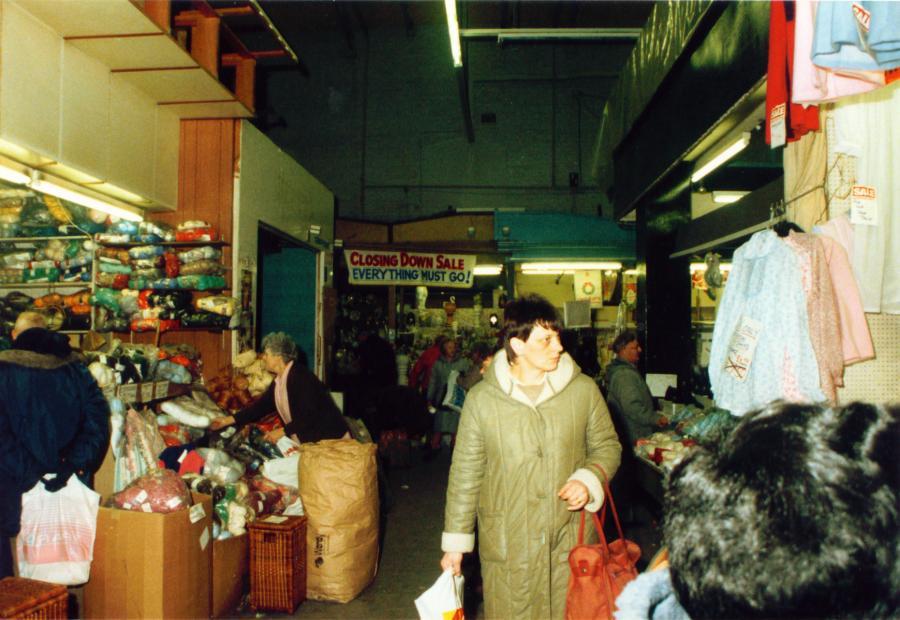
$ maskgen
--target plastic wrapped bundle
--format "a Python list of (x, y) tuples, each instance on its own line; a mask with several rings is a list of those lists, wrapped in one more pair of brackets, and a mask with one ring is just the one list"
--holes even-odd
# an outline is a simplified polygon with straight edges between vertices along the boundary
[(121, 491), (113, 495), (110, 499), (111, 506), (121, 509), (157, 513), (167, 513), (185, 509), (191, 505), (191, 497), (186, 485), (176, 473), (167, 469), (155, 469), (134, 481)]
[(212, 296), (196, 299), (195, 304), (196, 310), (222, 315), (228, 317), (232, 316), (239, 304), (236, 298), (225, 296)]
[(178, 258), (180, 262), (185, 264), (203, 260), (219, 260), (222, 254), (220, 249), (209, 246), (205, 246), (178, 253)]
[(179, 276), (177, 280), (180, 288), (202, 290), (225, 288), (226, 284), (225, 278), (221, 276), (203, 275), (191, 275), (187, 276)]
[(146, 299), (149, 306), (170, 310), (176, 313), (180, 313), (190, 308), (192, 296), (190, 291), (175, 290), (165, 292), (153, 291), (148, 294)]
[(124, 249), (111, 247), (100, 247), (97, 253), (98, 259), (102, 262), (114, 262), (120, 264), (128, 264), (130, 259), (128, 251)]
[(194, 220), (195, 221), (187, 221), (178, 225), (175, 235), (175, 240), (181, 242), (215, 241), (219, 238), (216, 229), (206, 222)]
[(180, 315), (180, 321), (184, 327), (191, 327), (211, 329), (227, 329), (231, 321), (231, 317), (205, 312), (196, 312), (194, 313), (185, 313)]
[(129, 277), (127, 274), (111, 273), (98, 273), (95, 280), (98, 286), (105, 288), (116, 290), (121, 290), (127, 288), (129, 283)]
[(236, 482), (244, 475), (245, 469), (243, 463), (231, 456), (223, 450), (212, 448), (199, 448), (198, 451), (205, 462), (203, 474), (219, 483), (231, 483)]
[(131, 259), (150, 259), (164, 255), (164, 249), (162, 246), (154, 245), (146, 245), (144, 246), (139, 246), (131, 248), (128, 252)]
[(149, 280), (157, 280), (163, 278), (165, 274), (163, 270), (155, 267), (149, 267), (147, 268), (134, 268), (131, 272), (134, 278), (145, 278)]
[(225, 271), (224, 267), (220, 262), (213, 260), (201, 260), (182, 265), (180, 267), (179, 273), (184, 276), (191, 275), (222, 275)]
[(143, 221), (138, 224), (138, 233), (139, 237), (148, 239), (153, 238), (159, 241), (174, 241), (174, 231), (171, 226), (159, 222)]

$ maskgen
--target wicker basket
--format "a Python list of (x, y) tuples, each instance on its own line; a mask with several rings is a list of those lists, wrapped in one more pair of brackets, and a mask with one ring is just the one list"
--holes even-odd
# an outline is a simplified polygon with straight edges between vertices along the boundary
[(0, 580), (0, 618), (29, 619), (64, 619), (68, 618), (68, 589), (64, 586), (30, 579), (14, 577), (8, 577)]
[(251, 523), (248, 528), (250, 548), (250, 604), (254, 609), (292, 613), (306, 597), (306, 531), (307, 521), (305, 517), (272, 517)]

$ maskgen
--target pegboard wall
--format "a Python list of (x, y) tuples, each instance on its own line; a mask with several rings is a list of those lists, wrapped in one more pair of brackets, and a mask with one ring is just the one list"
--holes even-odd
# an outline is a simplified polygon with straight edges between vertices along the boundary
[(846, 367), (844, 374), (845, 387), (839, 390), (838, 397), (841, 404), (857, 400), (876, 403), (900, 403), (900, 315), (883, 314), (866, 314), (874, 345), (876, 355), (875, 359)]

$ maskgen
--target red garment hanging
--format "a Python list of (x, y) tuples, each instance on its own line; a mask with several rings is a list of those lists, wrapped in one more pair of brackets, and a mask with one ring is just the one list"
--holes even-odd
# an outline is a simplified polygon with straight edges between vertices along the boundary
[(791, 103), (791, 86), (793, 67), (794, 43), (794, 0), (773, 0), (770, 4), (770, 22), (768, 68), (766, 102), (766, 143), (771, 144), (773, 109), (778, 113), (778, 106), (783, 106), (786, 142), (798, 141), (806, 133), (819, 130), (818, 106), (804, 107), (798, 104)]

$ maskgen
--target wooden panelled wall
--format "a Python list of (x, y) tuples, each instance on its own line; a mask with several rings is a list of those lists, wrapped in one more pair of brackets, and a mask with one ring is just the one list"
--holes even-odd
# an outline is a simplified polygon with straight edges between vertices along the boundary
[[(235, 120), (182, 120), (180, 132), (178, 202), (176, 211), (151, 214), (148, 219), (164, 222), (173, 226), (188, 220), (202, 220), (214, 225), (225, 242), (232, 243), (233, 219), (234, 180), (239, 160), (240, 122)], [(208, 381), (231, 363), (231, 331), (215, 332), (198, 330), (166, 333), (160, 337), (161, 344), (185, 343), (196, 347), (202, 357), (204, 378)], [(226, 278), (229, 288), (223, 293), (233, 295), (232, 250), (230, 245), (223, 248), (223, 263), (227, 269)], [(155, 334), (137, 334), (134, 341), (152, 342)]]

